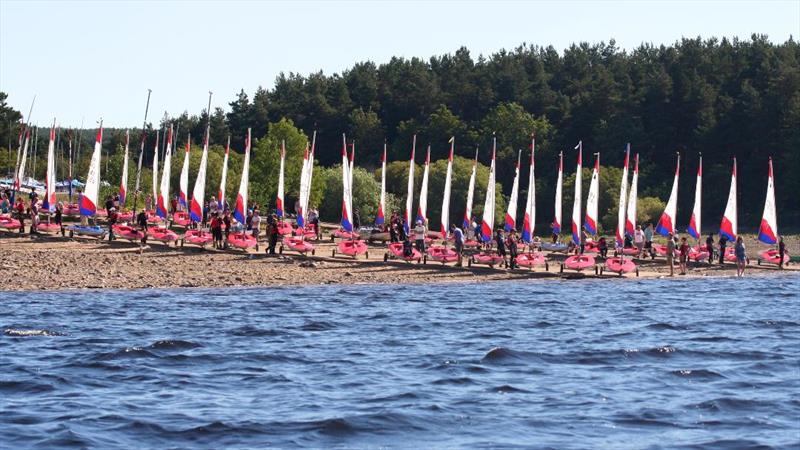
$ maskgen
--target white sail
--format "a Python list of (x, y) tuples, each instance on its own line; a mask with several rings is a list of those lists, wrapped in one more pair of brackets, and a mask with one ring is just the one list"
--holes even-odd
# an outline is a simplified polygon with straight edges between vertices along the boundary
[(769, 161), (767, 190), (762, 220), (759, 229), (758, 239), (762, 242), (772, 245), (777, 243), (779, 234), (778, 233), (774, 187), (774, 181), (772, 159), (770, 156)]
[(677, 158), (676, 170), (671, 193), (663, 213), (655, 230), (660, 234), (666, 236), (671, 233), (675, 234), (675, 228), (677, 209), (678, 186), (680, 162), (680, 154)]
[(737, 236), (737, 224), (738, 220), (737, 207), (737, 183), (736, 179), (737, 175), (736, 159), (734, 156), (730, 188), (727, 203), (720, 227), (720, 234), (725, 236), (729, 240), (735, 240)]
[(190, 134), (187, 138), (182, 168), (180, 176), (179, 185), (180, 190), (179, 197), (179, 204), (186, 210), (188, 207), (189, 172), (191, 137)]
[(129, 163), (129, 144), (130, 138), (128, 129), (126, 131), (126, 141), (124, 150), (123, 163), (122, 174), (120, 182), (119, 191), (119, 203), (121, 209), (124, 206), (127, 196), (128, 169)]
[(404, 230), (406, 235), (409, 235), (411, 227), (413, 199), (414, 177), (414, 165), (416, 141), (416, 135), (413, 135), (412, 149), (409, 167), (409, 171), (407, 185), (407, 192), (405, 212), (405, 218)]
[(422, 221), (422, 223), (427, 225), (427, 205), (428, 183), (430, 160), (430, 144), (427, 149), (426, 159), (423, 168), (423, 174), (421, 186), (417, 216), (417, 221)]
[(699, 242), (701, 230), (701, 220), (702, 198), (702, 156), (700, 156), (696, 181), (696, 186), (694, 204), (687, 232)]
[(251, 147), (251, 129), (248, 128), (245, 144), (245, 152), (241, 179), (233, 213), (234, 218), (240, 223), (242, 224), (246, 223), (248, 203), (249, 170)]
[(599, 162), (600, 154), (595, 152), (596, 157), (595, 164), (592, 173), (586, 206), (586, 214), (584, 227), (590, 236), (597, 236), (599, 189)]
[(563, 152), (559, 152), (559, 164), (555, 194), (554, 221), (552, 226), (554, 235), (558, 235), (561, 233), (562, 221), (562, 200), (563, 178)]
[(167, 219), (169, 213), (170, 199), (170, 186), (171, 164), (171, 154), (173, 135), (173, 128), (171, 125), (168, 132), (164, 161), (164, 164), (162, 170), (162, 176), (160, 188), (160, 192), (158, 197), (156, 209), (156, 214), (163, 219)]
[(309, 168), (310, 154), (308, 145), (307, 143), (304, 153), (304, 157), (301, 168), (300, 180), (299, 197), (298, 201), (299, 203), (299, 211), (297, 211), (297, 224), (300, 228), (305, 227), (305, 220), (307, 216), (307, 210), (308, 200), (306, 187), (309, 182)]
[(516, 218), (518, 198), (518, 190), (520, 169), (521, 151), (518, 154), (518, 160), (516, 164), (514, 179), (512, 185), (512, 189), (505, 218), (505, 230), (509, 231), (516, 228)]
[(54, 213), (56, 204), (55, 187), (55, 157), (54, 153), (55, 145), (55, 119), (50, 132), (47, 159), (47, 164), (45, 180), (45, 195), (43, 201), (43, 209)]
[[(284, 179), (285, 157), (286, 153), (285, 146), (285, 140), (281, 141), (278, 185), (276, 199), (276, 212), (278, 218), (284, 218)], [(307, 177), (308, 174), (301, 174), (301, 184), (304, 175)], [(304, 167), (300, 170), (306, 171), (308, 167)], [(307, 166), (306, 160), (303, 166)]]
[(626, 221), (625, 230), (627, 235), (632, 238), (636, 228), (637, 218), (638, 174), (639, 156), (637, 152), (635, 156), (634, 168), (629, 195), (626, 216)]
[(447, 239), (449, 230), (449, 213), (451, 189), (452, 168), (454, 151), (454, 137), (450, 139), (451, 148), (448, 157), (442, 204), (440, 223), (440, 232), (443, 239)]
[(385, 217), (384, 210), (385, 212), (386, 189), (386, 175), (387, 153), (387, 146), (385, 142), (381, 159), (382, 168), (381, 175), (381, 189), (379, 201), (378, 210), (376, 215), (375, 224), (378, 226), (384, 225), (385, 221)]
[(462, 224), (465, 231), (471, 227), (472, 215), (472, 208), (474, 196), (474, 190), (476, 181), (476, 177), (477, 161), (478, 150), (476, 149), (472, 170), (468, 185), (468, 189), (465, 213)]
[(220, 183), (217, 195), (217, 201), (218, 209), (223, 210), (226, 208), (226, 191), (227, 177), (228, 165), (230, 146), (230, 134), (227, 139), (227, 143), (224, 155), (223, 161), (222, 172), (221, 176)]
[(206, 177), (208, 154), (209, 138), (210, 130), (208, 125), (205, 134), (202, 154), (190, 205), (190, 216), (192, 221), (197, 222), (202, 222), (203, 218), (204, 197)]
[(490, 242), (493, 236), (495, 214), (495, 191), (496, 177), (495, 173), (496, 143), (496, 138), (493, 138), (493, 146), (491, 163), (490, 168), (483, 214), (483, 220), (481, 226), (481, 237), (484, 242)]
[(531, 243), (533, 239), (534, 233), (536, 216), (535, 209), (535, 177), (534, 162), (535, 140), (532, 136), (531, 149), (531, 155), (529, 173), (528, 187), (525, 211), (523, 219), (523, 224), (521, 236), (522, 242)]
[(159, 139), (159, 130), (157, 130), (155, 142), (153, 160), (152, 183), (152, 198), (154, 202), (158, 200), (158, 180), (159, 166), (158, 162), (159, 156), (159, 149), (158, 145)]
[(580, 245), (582, 240), (581, 237), (581, 224), (582, 180), (582, 140), (578, 144), (575, 148), (579, 150), (578, 155), (575, 182), (575, 190), (572, 217), (572, 238), (575, 245)]
[(348, 159), (346, 141), (344, 134), (343, 136), (342, 159), (342, 172), (343, 194), (342, 214), (341, 225), (344, 230), (350, 232), (354, 231), (352, 211), (352, 190), (350, 172), (350, 163)]
[(99, 194), (100, 176), (100, 165), (102, 153), (102, 120), (96, 136), (96, 140), (87, 176), (87, 179), (83, 195), (80, 197), (81, 202), (79, 206), (80, 214), (84, 216), (92, 216), (96, 214)]
[(26, 129), (25, 135), (24, 142), (19, 160), (15, 181), (15, 190), (20, 191), (24, 178), (25, 169), (27, 156), (27, 150), (29, 145), (30, 137), (30, 129)]
[(620, 248), (624, 246), (624, 242), (626, 221), (626, 206), (628, 199), (627, 189), (628, 187), (629, 157), (630, 153), (630, 143), (628, 143), (626, 147), (626, 152), (620, 186), (620, 192), (618, 206), (618, 221), (615, 238), (616, 246)]

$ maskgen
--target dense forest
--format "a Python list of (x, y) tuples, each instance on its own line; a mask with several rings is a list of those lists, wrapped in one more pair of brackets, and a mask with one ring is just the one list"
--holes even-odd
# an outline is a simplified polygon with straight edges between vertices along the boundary
[[(793, 39), (777, 44), (758, 34), (748, 40), (686, 38), (672, 45), (643, 45), (631, 51), (620, 50), (614, 43), (576, 44), (560, 53), (551, 47), (527, 45), (475, 59), (466, 48), (427, 60), (395, 58), (384, 64), (361, 62), (340, 74), (280, 74), (271, 90), (260, 88), (251, 97), (241, 90), (226, 108), (214, 108), (211, 117), (212, 159), (209, 166), (209, 192), (215, 190), (214, 171), (221, 167), (222, 147), (230, 133), (234, 153), (230, 170), (240, 167), (246, 128), (252, 127), (255, 140), (251, 181), (256, 198), (263, 204), (272, 204), (279, 140), (287, 139), (288, 154), (287, 197), (296, 193), (301, 152), (315, 129), (317, 133), (317, 165), (312, 201), (330, 215), (337, 216), (341, 184), (336, 184), (342, 132), (356, 144), (356, 164), (364, 169), (356, 173), (356, 206), (362, 205), (367, 218), (374, 209), (380, 178), (379, 161), (384, 142), (388, 142), (390, 167), (387, 187), (394, 205), (405, 198), (405, 176), (413, 135), (417, 134), (417, 164), (424, 160), (424, 149), (430, 144), (433, 173), (428, 207), (433, 224), (438, 219), (441, 179), (450, 136), (455, 136), (457, 160), (451, 216), (461, 218), (464, 192), (476, 147), (481, 164), (475, 210), (482, 209), (481, 175), (487, 171), (492, 135), (497, 136), (498, 208), (503, 207), (510, 192), (518, 151), (528, 155), (531, 133), (536, 135), (537, 228), (541, 234), (551, 220), (558, 153), (565, 152), (564, 223), (568, 223), (577, 141), (584, 141), (584, 167), (591, 167), (596, 151), (601, 157), (601, 222), (605, 230), (613, 230), (620, 173), (626, 142), (640, 157), (639, 193), (651, 211), (657, 211), (669, 195), (677, 152), (682, 156), (677, 223), (684, 228), (691, 212), (698, 155), (704, 155), (704, 228), (711, 230), (717, 226), (728, 194), (732, 156), (738, 159), (740, 224), (744, 229), (756, 227), (763, 207), (768, 157), (774, 158), (779, 224), (800, 225), (800, 46)], [(181, 147), (190, 131), (194, 145), (200, 142), (208, 112), (163, 117), (149, 128), (144, 167), (148, 167), (155, 147), (153, 128), (177, 127)], [(15, 163), (18, 113), (5, 104), (5, 94), (0, 93), (0, 146), (13, 148), (0, 151), (0, 171), (10, 174)], [(83, 177), (91, 149), (92, 131), (61, 130), (59, 146), (61, 156), (71, 137), (76, 154), (75, 175)], [(115, 186), (125, 130), (107, 130), (104, 145), (110, 165), (106, 178)], [(39, 131), (36, 177), (43, 176), (47, 131)], [(130, 124), (136, 155), (142, 125)], [(237, 171), (228, 177), (229, 193), (239, 184)], [(194, 150), (192, 158), (193, 178), (200, 152)], [(173, 187), (181, 163), (173, 161)], [(521, 180), (527, 180), (527, 165), (522, 163)], [(520, 199), (524, 199), (527, 185), (520, 183)], [(661, 212), (640, 213), (643, 220)], [(584, 197), (590, 174), (585, 170)], [(59, 179), (65, 169), (59, 165)]]

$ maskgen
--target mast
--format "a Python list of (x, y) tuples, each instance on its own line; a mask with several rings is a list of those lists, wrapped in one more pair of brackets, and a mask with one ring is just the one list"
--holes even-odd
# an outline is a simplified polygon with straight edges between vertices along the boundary
[(144, 154), (144, 150), (146, 138), (146, 131), (147, 117), (149, 109), (149, 104), (150, 96), (152, 91), (148, 88), (148, 93), (145, 114), (144, 113), (143, 125), (141, 135), (140, 152), (137, 165), (137, 169), (134, 193), (134, 201), (132, 210), (135, 218), (136, 212), (138, 196), (140, 192), (140, 184), (142, 165)]
[[(280, 158), (280, 162), (278, 184), (277, 194), (276, 199), (276, 209), (278, 219), (283, 219), (284, 215), (284, 176), (285, 156), (286, 152), (285, 147), (285, 140), (281, 140)], [(307, 170), (306, 166), (305, 168), (306, 163), (304, 160), (304, 166), (301, 170)]]

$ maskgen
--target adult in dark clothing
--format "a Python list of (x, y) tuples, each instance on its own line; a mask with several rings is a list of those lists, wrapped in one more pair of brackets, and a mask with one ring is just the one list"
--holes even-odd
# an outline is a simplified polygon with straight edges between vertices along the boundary
[(228, 239), (230, 232), (232, 222), (231, 221), (231, 217), (230, 213), (226, 210), (222, 219), (223, 230), (224, 234), (224, 248), (228, 248)]
[(353, 214), (353, 230), (357, 232), (358, 230), (361, 226), (361, 222), (360, 213), (358, 208), (355, 208)]
[(60, 227), (60, 231), (63, 237), (64, 235), (64, 229), (62, 220), (63, 214), (63, 208), (60, 202), (56, 205), (56, 209), (54, 215), (54, 223), (58, 225)]
[(113, 232), (113, 226), (117, 223), (118, 219), (118, 214), (115, 207), (113, 207), (108, 210), (108, 231), (109, 241), (116, 240)]
[(403, 255), (406, 257), (412, 257), (414, 248), (412, 242), (406, 237), (407, 238), (403, 240)]
[(268, 248), (267, 250), (269, 254), (274, 255), (276, 254), (275, 250), (277, 243), (279, 234), (278, 229), (277, 222), (273, 219), (272, 223), (268, 224)]
[(505, 240), (503, 236), (502, 230), (498, 229), (495, 236), (495, 241), (497, 254), (503, 258), (504, 264), (507, 264), (505, 260), (506, 254)]
[(508, 249), (510, 265), (510, 269), (514, 269), (517, 268), (516, 262), (516, 258), (518, 255), (518, 246), (516, 232), (513, 228), (509, 233), (506, 243)]
[(718, 243), (719, 247), (719, 264), (722, 265), (724, 264), (725, 253), (726, 249), (727, 239), (724, 235), (721, 235)]
[(147, 215), (145, 210), (141, 210), (137, 215), (136, 222), (139, 228), (143, 233), (143, 236), (141, 240), (142, 245), (146, 244), (147, 238), (147, 232), (148, 228)]
[(110, 196), (108, 196), (105, 202), (105, 208), (107, 213), (110, 214), (111, 209), (115, 208), (114, 207), (114, 202), (112, 197)]
[(779, 268), (783, 270), (786, 248), (786, 247), (782, 236), (779, 236), (778, 250), (780, 259), (779, 260)]
[(706, 246), (706, 250), (707, 250), (709, 254), (708, 259), (708, 263), (711, 264), (713, 263), (714, 247), (714, 237), (713, 233), (710, 233), (707, 238), (705, 242)]
[(599, 254), (602, 258), (606, 258), (607, 256), (608, 250), (608, 246), (606, 238), (603, 235), (598, 241), (598, 246)]

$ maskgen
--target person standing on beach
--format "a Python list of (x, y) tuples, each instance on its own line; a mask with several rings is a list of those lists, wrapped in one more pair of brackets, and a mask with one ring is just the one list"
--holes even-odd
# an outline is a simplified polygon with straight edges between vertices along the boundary
[(653, 249), (653, 245), (654, 227), (652, 223), (649, 223), (647, 227), (644, 230), (644, 248), (650, 255), (653, 260), (655, 257), (655, 253)]
[(634, 233), (634, 244), (637, 249), (637, 258), (642, 258), (643, 250), (645, 243), (645, 235), (642, 230), (641, 225), (637, 225), (637, 227)]
[(25, 214), (26, 210), (25, 206), (24, 201), (21, 196), (19, 196), (16, 203), (15, 208), (16, 216), (20, 223), (19, 233), (21, 234), (24, 233), (25, 223)]
[(222, 221), (218, 214), (216, 213), (212, 215), (210, 225), (214, 242), (214, 248), (221, 249), (222, 247)]
[(455, 251), (458, 257), (458, 260), (456, 266), (458, 267), (462, 267), (462, 260), (464, 241), (464, 235), (463, 231), (454, 224), (451, 224), (450, 230), (452, 237), (453, 235)]
[(62, 220), (63, 218), (63, 206), (61, 202), (56, 203), (56, 207), (54, 215), (54, 223), (58, 225), (60, 229), (62, 236), (64, 236), (64, 229)]
[(421, 220), (417, 220), (416, 225), (413, 231), (414, 231), (415, 242), (417, 250), (422, 254), (426, 253), (425, 252), (425, 238), (427, 234), (427, 229)]
[(505, 239), (504, 238), (502, 229), (498, 228), (495, 235), (495, 242), (496, 246), (497, 254), (503, 258), (503, 265), (507, 266), (506, 255)]
[(353, 231), (356, 232), (361, 228), (361, 222), (360, 213), (358, 208), (355, 208), (353, 212)]
[(606, 236), (601, 236), (599, 240), (598, 241), (598, 249), (600, 257), (605, 258), (607, 257), (608, 249), (607, 241), (605, 237)]
[(250, 227), (252, 236), (258, 241), (258, 239), (260, 232), (260, 224), (261, 220), (259, 211), (258, 207), (252, 211), (252, 216), (250, 219)]
[(735, 242), (734, 252), (736, 257), (737, 267), (737, 277), (743, 277), (747, 261), (745, 245), (741, 236), (738, 236)]
[(783, 236), (779, 236), (778, 250), (779, 252), (779, 269), (783, 269), (786, 250), (785, 244), (783, 238)]
[(558, 243), (559, 234), (555, 232), (557, 227), (554, 221), (553, 223), (551, 223), (552, 235), (551, 237), (552, 241), (553, 245), (554, 244)]
[(268, 253), (271, 255), (276, 255), (275, 250), (277, 243), (279, 234), (277, 218), (275, 214), (272, 214), (270, 217), (272, 218), (271, 222), (268, 228)]
[(675, 243), (673, 234), (669, 232), (666, 248), (666, 257), (667, 263), (669, 267), (670, 273), (670, 277), (674, 276), (674, 263)]
[(720, 265), (724, 265), (724, 261), (726, 250), (727, 238), (723, 235), (721, 235), (719, 241), (718, 240), (719, 250), (719, 263)]
[(706, 250), (709, 254), (708, 259), (708, 263), (710, 266), (713, 262), (714, 248), (714, 234), (710, 233), (707, 238), (705, 242), (706, 244)]
[(111, 207), (108, 211), (108, 222), (107, 220), (108, 230), (109, 242), (114, 241), (115, 237), (113, 231), (113, 226), (117, 224), (118, 219), (118, 215), (116, 207)]
[(509, 233), (506, 243), (509, 253), (509, 261), (510, 269), (514, 269), (517, 268), (516, 262), (516, 258), (518, 255), (518, 245), (516, 233), (516, 230), (512, 228)]
[(680, 263), (680, 267), (681, 275), (686, 275), (687, 269), (687, 263), (689, 252), (689, 246), (687, 242), (687, 238), (682, 236), (681, 240), (681, 244), (679, 248)]
[(142, 247), (146, 244), (147, 238), (148, 225), (147, 218), (147, 214), (145, 210), (139, 210), (141, 211), (137, 214), (136, 221), (143, 235), (141, 239), (140, 252)]
[(231, 218), (229, 210), (225, 210), (222, 221), (223, 226), (224, 234), (223, 248), (228, 248), (228, 240), (231, 228)]

